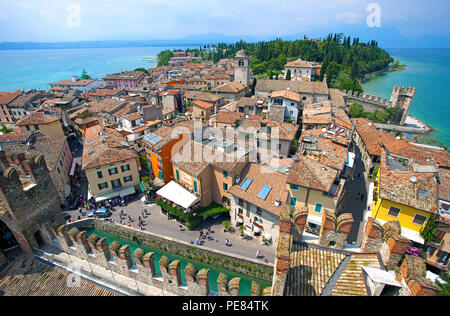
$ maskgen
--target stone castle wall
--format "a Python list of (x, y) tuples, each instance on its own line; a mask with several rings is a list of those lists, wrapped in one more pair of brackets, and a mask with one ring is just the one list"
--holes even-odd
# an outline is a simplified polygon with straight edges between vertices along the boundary
[[(141, 282), (181, 296), (203, 296), (210, 295), (209, 282), (209, 270), (205, 269), (198, 271), (194, 265), (188, 264), (184, 272), (187, 283), (182, 283), (180, 263), (177, 259), (172, 261), (165, 256), (161, 257), (160, 262), (154, 263), (154, 253), (145, 253), (140, 247), (131, 255), (129, 245), (122, 245), (116, 240), (109, 245), (105, 238), (100, 238), (95, 234), (88, 237), (86, 232), (79, 230), (85, 228), (91, 228), (111, 234), (121, 239), (132, 240), (135, 236), (141, 245), (187, 258), (260, 279), (271, 281), (273, 270), (271, 266), (262, 265), (197, 248), (160, 237), (119, 226), (103, 221), (95, 220), (89, 220), (63, 226), (58, 229), (58, 237), (62, 250), (67, 253)], [(224, 296), (239, 296), (240, 278), (228, 280), (225, 274), (221, 274), (217, 280), (219, 295)], [(262, 289), (255, 281), (252, 287), (252, 295), (257, 296), (262, 295)], [(156, 273), (155, 264), (159, 265), (161, 275)], [(132, 255), (135, 263), (133, 266)]]

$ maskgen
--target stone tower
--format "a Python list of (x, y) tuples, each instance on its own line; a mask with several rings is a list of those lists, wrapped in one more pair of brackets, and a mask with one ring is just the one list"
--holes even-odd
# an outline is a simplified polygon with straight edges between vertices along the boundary
[(250, 58), (249, 56), (245, 54), (244, 50), (240, 50), (242, 51), (237, 52), (235, 62), (235, 81), (245, 85), (247, 89), (250, 85)]
[(395, 122), (403, 125), (409, 113), (412, 102), (414, 98), (416, 92), (416, 88), (410, 87), (394, 87), (391, 97), (390, 101), (392, 102), (392, 107), (396, 108), (398, 111), (395, 118)]
[[(24, 251), (31, 254), (34, 252), (33, 247), (39, 247), (43, 243), (53, 244), (56, 237), (55, 228), (64, 223), (60, 206), (60, 201), (55, 187), (52, 181), (43, 156), (32, 159), (26, 159), (24, 154), (19, 154), (15, 157), (7, 157), (4, 151), (0, 151), (0, 222), (3, 233), (11, 233), (20, 248)], [(9, 232), (5, 232), (6, 227)]]

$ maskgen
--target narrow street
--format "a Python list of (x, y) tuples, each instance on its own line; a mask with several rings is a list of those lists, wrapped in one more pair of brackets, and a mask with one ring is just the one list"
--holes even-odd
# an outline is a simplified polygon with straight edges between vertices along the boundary
[(348, 238), (348, 243), (360, 246), (362, 239), (362, 234), (364, 229), (363, 224), (365, 212), (367, 211), (367, 202), (369, 182), (364, 176), (364, 167), (359, 150), (355, 145), (357, 158), (354, 165), (354, 179), (349, 178), (347, 181), (347, 192), (342, 202), (339, 214), (346, 213), (352, 213), (354, 220), (354, 224)]

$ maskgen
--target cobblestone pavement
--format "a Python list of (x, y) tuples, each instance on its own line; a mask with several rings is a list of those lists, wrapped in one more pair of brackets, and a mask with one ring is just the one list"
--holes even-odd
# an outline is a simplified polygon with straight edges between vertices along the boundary
[[(180, 225), (176, 220), (168, 220), (166, 215), (162, 214), (160, 206), (154, 205), (145, 205), (142, 201), (138, 200), (130, 203), (125, 207), (115, 207), (115, 210), (110, 218), (120, 224), (119, 213), (122, 209), (125, 215), (122, 224), (126, 225), (130, 224), (134, 228), (139, 228), (139, 216), (143, 218), (142, 211), (147, 210), (150, 214), (144, 218), (144, 230), (150, 232), (186, 242), (194, 241), (193, 247), (203, 247), (240, 256), (259, 261), (274, 264), (275, 260), (276, 245), (267, 246), (261, 244), (261, 239), (249, 237), (245, 240), (240, 239), (238, 231), (225, 233), (221, 223), (228, 218), (224, 215), (215, 220), (211, 218), (207, 219), (200, 227), (193, 231), (181, 231), (179, 227)], [(208, 228), (211, 228), (211, 234), (212, 240), (201, 240), (201, 246), (194, 245), (202, 229), (205, 234)], [(76, 219), (80, 216), (81, 220), (87, 218), (87, 212), (82, 208), (84, 215), (81, 214), (79, 210), (71, 211), (65, 211), (72, 216), (72, 219)], [(226, 246), (225, 239), (228, 239), (233, 246)], [(260, 250), (260, 256), (257, 260), (256, 253)], [(130, 223), (128, 216), (132, 219)]]

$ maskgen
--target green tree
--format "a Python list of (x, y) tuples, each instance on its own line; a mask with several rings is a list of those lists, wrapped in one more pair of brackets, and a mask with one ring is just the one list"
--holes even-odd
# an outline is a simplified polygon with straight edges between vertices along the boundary
[(364, 118), (365, 116), (365, 114), (364, 109), (362, 105), (357, 103), (354, 103), (350, 105), (350, 107), (349, 114), (351, 118)]
[(291, 70), (289, 69), (288, 68), (286, 76), (286, 80), (290, 81), (291, 79)]
[(340, 66), (337, 62), (333, 61), (328, 66), (326, 70), (327, 77), (327, 81), (328, 85), (330, 85), (332, 80), (336, 78), (337, 78), (338, 75), (340, 70)]
[(422, 230), (421, 235), (426, 242), (429, 242), (434, 241), (437, 225), (434, 219), (430, 219), (424, 229)]
[(436, 281), (437, 285), (442, 289), (440, 290), (442, 291), (438, 292), (437, 296), (450, 296), (450, 278), (446, 277), (443, 278), (443, 280), (447, 283), (442, 283), (438, 281)]
[(90, 80), (92, 79), (87, 73), (85, 69), (83, 67), (82, 75), (81, 73), (80, 79), (85, 80)]
[(0, 127), (0, 131), (2, 134), (6, 134), (14, 132), (13, 131), (13, 130), (8, 128), (4, 125), (2, 124)]

